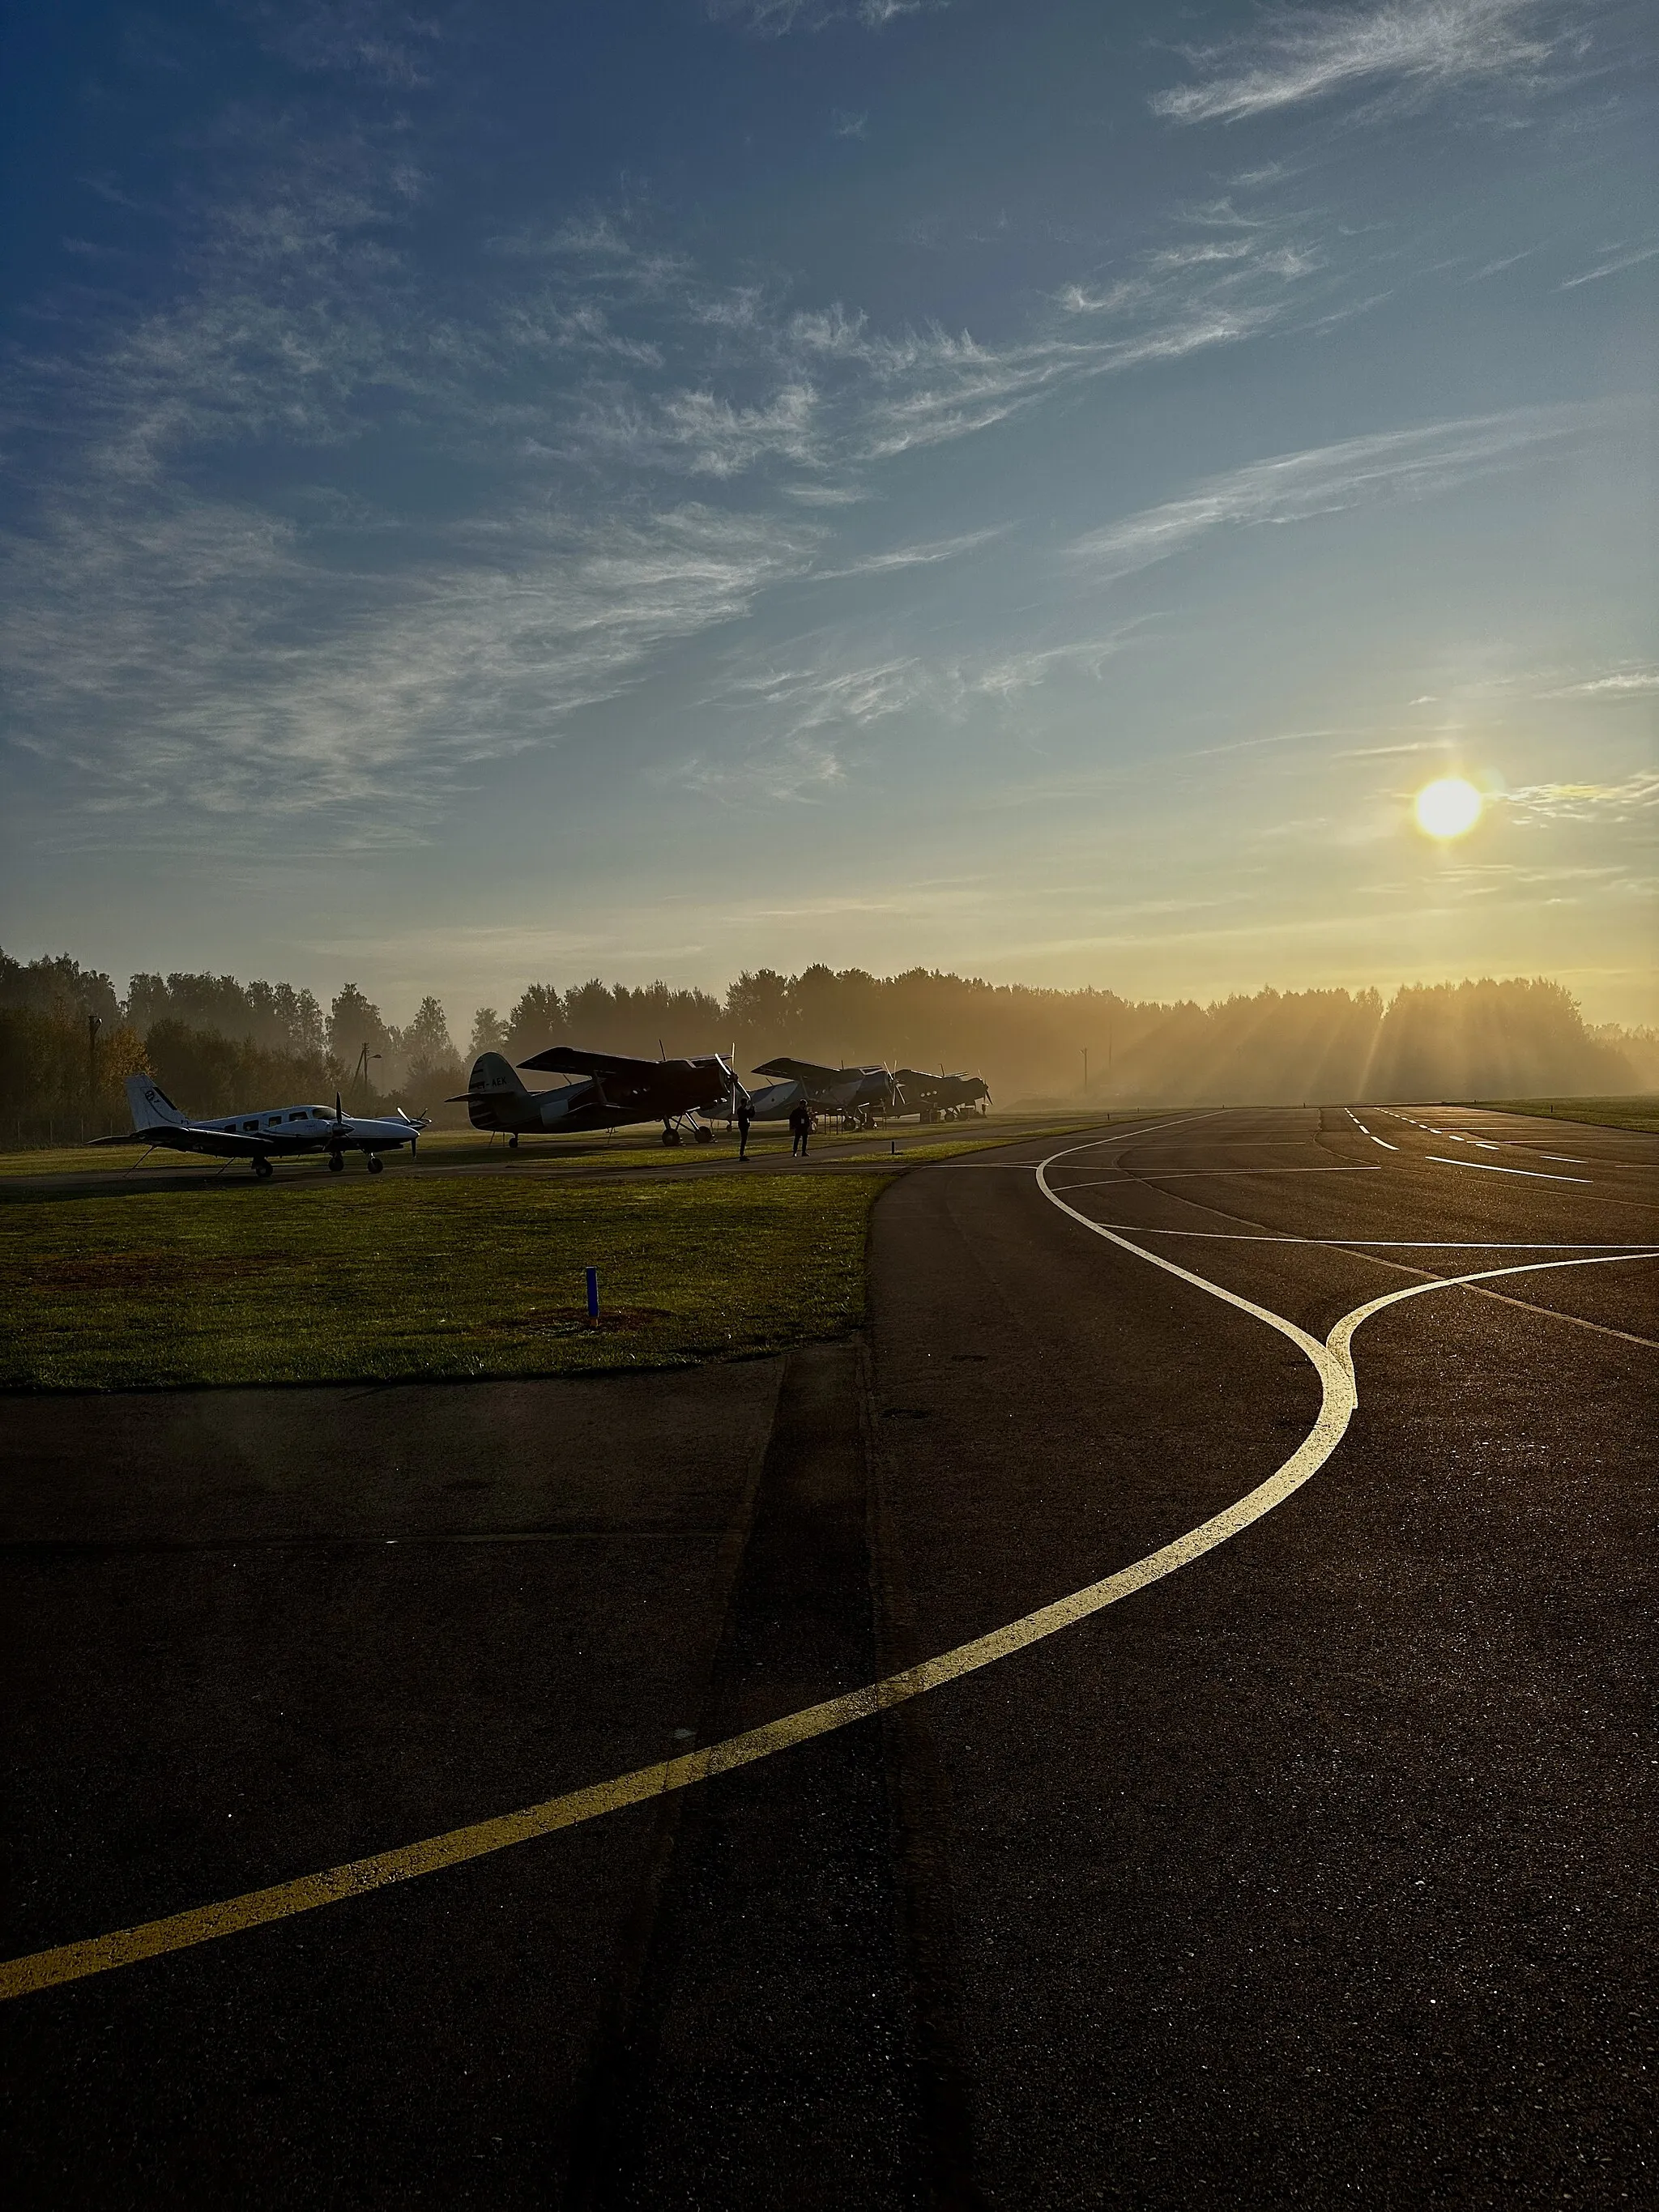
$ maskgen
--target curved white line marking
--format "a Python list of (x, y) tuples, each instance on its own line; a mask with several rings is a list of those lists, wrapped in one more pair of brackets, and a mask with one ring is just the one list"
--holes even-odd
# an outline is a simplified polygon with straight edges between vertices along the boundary
[[(243, 1895), (0, 1963), (0, 2000), (21, 1996), (264, 1925), (475, 1859), (720, 1775), (884, 1711), (1012, 1656), (1093, 1615), (1219, 1547), (1286, 1499), (1320, 1468), (1340, 1442), (1358, 1402), (1351, 1348), (1353, 1333), (1375, 1313), (1408, 1298), (1467, 1283), (1545, 1268), (1612, 1264), (1635, 1255), (1528, 1263), (1415, 1284), (1378, 1296), (1340, 1318), (1323, 1344), (1285, 1317), (1146, 1249), (1066, 1204), (1047, 1186), (1046, 1171), (1065, 1151), (1039, 1163), (1036, 1179), (1047, 1199), (1093, 1234), (1263, 1322), (1301, 1348), (1321, 1376), (1321, 1414), (1302, 1444), (1267, 1480), (1218, 1515), (1133, 1564), (1020, 1619), (912, 1668), (719, 1742), (503, 1815)], [(1127, 1143), (1144, 1132), (1126, 1132), (1093, 1143)]]

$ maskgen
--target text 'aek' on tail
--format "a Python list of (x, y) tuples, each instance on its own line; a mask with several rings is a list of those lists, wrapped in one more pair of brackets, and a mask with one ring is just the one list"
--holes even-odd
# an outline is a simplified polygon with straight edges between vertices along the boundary
[(520, 1076), (502, 1054), (488, 1051), (475, 1060), (464, 1097), (469, 1107), (469, 1116), (474, 1127), (489, 1129), (498, 1125), (491, 1108), (530, 1096)]

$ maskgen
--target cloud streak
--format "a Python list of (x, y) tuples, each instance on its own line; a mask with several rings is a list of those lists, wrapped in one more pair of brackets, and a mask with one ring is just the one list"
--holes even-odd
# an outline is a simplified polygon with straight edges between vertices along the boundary
[(1571, 405), (1531, 409), (1361, 437), (1266, 459), (1210, 479), (1187, 496), (1140, 511), (1077, 540), (1068, 550), (1069, 561), (1107, 579), (1125, 576), (1195, 549), (1218, 534), (1242, 528), (1299, 522), (1379, 501), (1431, 497), (1502, 468), (1516, 465), (1546, 447), (1582, 434), (1600, 417), (1595, 408)]
[(1474, 83), (1534, 84), (1557, 51), (1561, 37), (1543, 34), (1542, 21), (1553, 11), (1539, 0), (1388, 0), (1382, 6), (1274, 9), (1255, 34), (1227, 45), (1189, 50), (1187, 57), (1199, 75), (1199, 82), (1157, 93), (1150, 101), (1154, 112), (1176, 123), (1232, 122), (1326, 100), (1342, 92), (1389, 90), (1398, 99), (1415, 104)]
[(1517, 787), (1506, 795), (1504, 804), (1514, 812), (1541, 821), (1592, 821), (1627, 823), (1659, 807), (1659, 772), (1638, 773), (1614, 783), (1577, 782), (1538, 782)]
[(328, 811), (347, 821), (346, 837), (405, 838), (468, 765), (553, 738), (565, 716), (628, 688), (667, 647), (747, 613), (758, 592), (806, 568), (816, 538), (811, 531), (690, 506), (586, 531), (526, 514), (481, 532), (457, 528), (444, 550), (395, 569), (345, 571), (318, 560), (301, 531), (228, 504), (181, 501), (165, 515), (134, 511), (113, 526), (106, 514), (65, 507), (38, 537), (0, 633), (35, 752), (86, 775), (99, 811), (119, 813), (129, 835), (146, 818), (174, 831), (180, 813), (204, 812), (257, 841), (272, 821)]

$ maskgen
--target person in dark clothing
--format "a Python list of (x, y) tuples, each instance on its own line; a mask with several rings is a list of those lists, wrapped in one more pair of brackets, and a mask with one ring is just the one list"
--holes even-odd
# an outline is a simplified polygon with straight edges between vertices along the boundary
[(746, 1149), (750, 1136), (752, 1119), (750, 1104), (746, 1097), (739, 1100), (736, 1113), (736, 1121), (739, 1139), (739, 1160), (746, 1158)]
[(797, 1103), (789, 1115), (789, 1126), (792, 1134), (792, 1157), (806, 1158), (811, 1126), (811, 1114), (805, 1101)]

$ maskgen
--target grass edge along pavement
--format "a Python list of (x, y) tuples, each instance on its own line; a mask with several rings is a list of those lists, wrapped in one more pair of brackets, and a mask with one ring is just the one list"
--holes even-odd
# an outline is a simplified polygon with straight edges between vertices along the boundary
[[(0, 1389), (38, 1392), (481, 1379), (655, 1368), (766, 1353), (844, 1334), (862, 1322), (868, 1210), (896, 1170), (872, 1148), (868, 1161), (833, 1174), (678, 1177), (355, 1179), (300, 1178), (264, 1187), (240, 1178), (208, 1190), (94, 1190), (75, 1200), (14, 1200), (1, 1210)], [(902, 1164), (921, 1164), (1009, 1140), (978, 1138), (914, 1148)], [(600, 1268), (601, 1326), (587, 1324), (583, 1269)]]
[(1644, 1094), (1623, 1098), (1545, 1098), (1489, 1100), (1470, 1102), (1486, 1110), (1659, 1134), (1659, 1095)]

